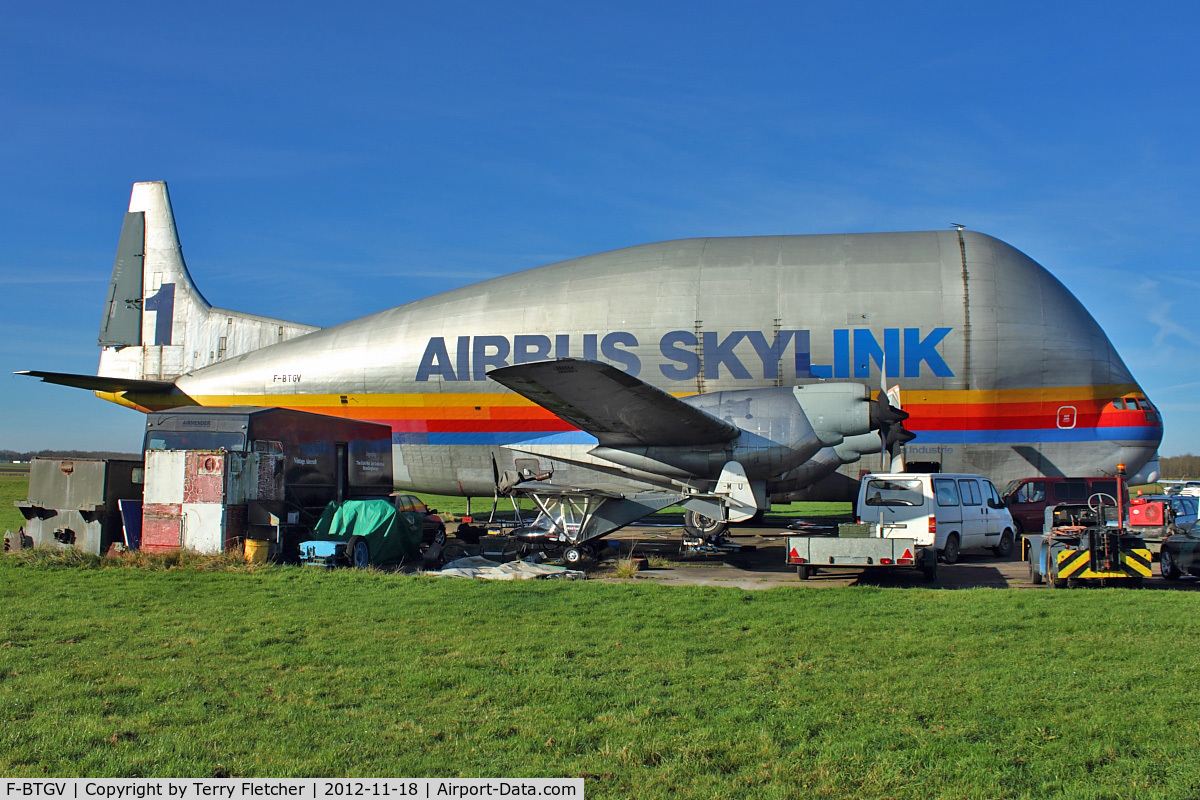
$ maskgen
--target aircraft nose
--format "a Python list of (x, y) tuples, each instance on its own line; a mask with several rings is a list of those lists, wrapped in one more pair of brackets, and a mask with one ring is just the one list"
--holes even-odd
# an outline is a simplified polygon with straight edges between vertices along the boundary
[[(1134, 430), (1140, 429), (1137, 442), (1131, 447), (1125, 447), (1124, 457), (1130, 468), (1128, 479), (1129, 485), (1144, 485), (1156, 482), (1161, 475), (1158, 450), (1163, 434), (1163, 424), (1161, 414), (1145, 393), (1138, 386), (1138, 391), (1141, 397), (1136, 398), (1136, 407), (1142, 418), (1136, 421)], [(1135, 408), (1134, 403), (1127, 397), (1126, 402), (1130, 409)]]
[(1161, 475), (1158, 452), (1156, 450), (1151, 458), (1135, 473), (1127, 478), (1128, 485), (1133, 486), (1141, 486), (1156, 483)]

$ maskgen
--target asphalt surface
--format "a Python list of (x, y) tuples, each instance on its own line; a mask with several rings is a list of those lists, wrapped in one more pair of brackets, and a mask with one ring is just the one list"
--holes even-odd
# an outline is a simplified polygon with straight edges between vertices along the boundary
[[(724, 586), (745, 589), (763, 589), (781, 586), (799, 586), (817, 588), (869, 585), (893, 587), (956, 589), (987, 587), (1054, 591), (1045, 584), (1036, 586), (1030, 582), (1028, 564), (1020, 558), (1019, 546), (1008, 559), (998, 559), (989, 550), (964, 551), (955, 565), (939, 564), (936, 581), (926, 582), (918, 570), (901, 569), (883, 570), (823, 569), (806, 581), (798, 577), (796, 568), (785, 563), (786, 537), (796, 533), (773, 527), (736, 527), (730, 543), (751, 548), (745, 551), (713, 554), (689, 554), (681, 551), (683, 532), (682, 528), (630, 526), (607, 538), (622, 541), (621, 555), (628, 555), (631, 546), (635, 557), (658, 556), (669, 563), (666, 567), (646, 569), (638, 574), (637, 580), (666, 584)], [(1185, 578), (1171, 583), (1160, 578), (1156, 562), (1153, 577), (1144, 581), (1143, 590), (1200, 591), (1200, 579)], [(611, 571), (600, 565), (589, 577), (602, 580), (610, 579)]]

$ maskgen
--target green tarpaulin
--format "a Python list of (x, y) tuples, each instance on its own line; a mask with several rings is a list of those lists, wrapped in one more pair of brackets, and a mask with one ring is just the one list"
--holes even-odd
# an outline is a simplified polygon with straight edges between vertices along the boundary
[(394, 564), (406, 559), (416, 559), (420, 556), (421, 531), (396, 511), (394, 505), (387, 499), (345, 501), (340, 504), (330, 503), (324, 511), (314, 531), (313, 539), (327, 541), (346, 541), (353, 536), (362, 536), (367, 542), (370, 554), (370, 563), (374, 565)]

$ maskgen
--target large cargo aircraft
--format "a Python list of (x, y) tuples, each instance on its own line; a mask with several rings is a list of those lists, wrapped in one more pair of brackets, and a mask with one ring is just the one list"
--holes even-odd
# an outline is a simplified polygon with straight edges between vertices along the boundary
[[(999, 484), (1018, 477), (1113, 474), (1120, 462), (1139, 480), (1154, 480), (1162, 428), (1158, 414), (1094, 319), (1065, 287), (1034, 260), (994, 237), (966, 230), (921, 232), (686, 239), (638, 246), (528, 269), (419, 300), (325, 329), (214, 308), (198, 292), (184, 263), (165, 182), (135, 183), (121, 234), (99, 338), (101, 353), (97, 377), (31, 371), (46, 381), (91, 389), (104, 398), (145, 412), (179, 406), (277, 406), (387, 423), (392, 427), (396, 487), (411, 491), (491, 497), (500, 472), (553, 473), (553, 483), (608, 490), (670, 488), (707, 495), (710, 514), (742, 519), (772, 499), (852, 497), (854, 480), (900, 449), (911, 463), (930, 462), (949, 472), (980, 472)], [(890, 396), (876, 396), (880, 383), (893, 384)]]

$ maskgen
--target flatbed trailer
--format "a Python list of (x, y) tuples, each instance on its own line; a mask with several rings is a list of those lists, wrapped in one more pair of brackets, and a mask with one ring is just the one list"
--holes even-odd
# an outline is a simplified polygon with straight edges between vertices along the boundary
[(788, 536), (786, 563), (796, 566), (798, 577), (805, 581), (821, 569), (853, 569), (860, 570), (906, 568), (919, 570), (928, 582), (936, 579), (937, 553), (935, 547), (918, 544), (913, 538), (888, 535), (894, 526), (856, 523), (838, 525), (838, 535)]

